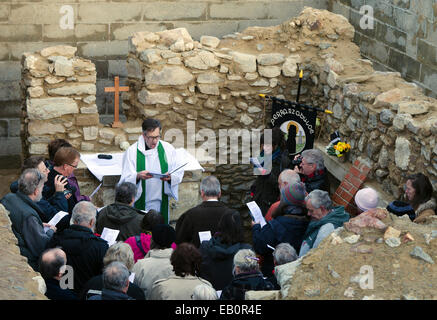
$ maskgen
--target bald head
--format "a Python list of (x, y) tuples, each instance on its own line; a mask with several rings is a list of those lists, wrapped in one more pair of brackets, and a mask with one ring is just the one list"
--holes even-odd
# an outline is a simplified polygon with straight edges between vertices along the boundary
[(292, 185), (297, 183), (301, 181), (299, 174), (294, 171), (290, 169), (284, 169), (280, 174), (278, 178), (279, 190), (287, 185)]
[(39, 269), (41, 274), (44, 279), (55, 279), (59, 280), (62, 276), (64, 272), (63, 268), (66, 264), (67, 260), (65, 252), (59, 248), (53, 248), (47, 250), (43, 252), (40, 258)]

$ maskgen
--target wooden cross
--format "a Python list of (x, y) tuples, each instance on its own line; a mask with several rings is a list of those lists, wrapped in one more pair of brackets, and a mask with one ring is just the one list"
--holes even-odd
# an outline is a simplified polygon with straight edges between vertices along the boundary
[(119, 128), (123, 127), (123, 125), (119, 120), (119, 92), (127, 92), (129, 91), (129, 87), (125, 86), (120, 87), (119, 84), (119, 78), (120, 77), (116, 76), (114, 82), (115, 82), (114, 87), (105, 87), (105, 92), (113, 92), (115, 93), (115, 97), (114, 101), (115, 105), (114, 112), (114, 122), (112, 123), (112, 127), (115, 128)]

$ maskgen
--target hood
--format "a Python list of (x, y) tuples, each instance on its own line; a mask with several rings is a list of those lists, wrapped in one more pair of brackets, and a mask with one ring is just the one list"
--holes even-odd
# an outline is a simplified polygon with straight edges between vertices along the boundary
[(422, 212), (426, 210), (432, 209), (430, 210), (436, 211), (437, 206), (436, 201), (434, 198), (432, 198), (426, 202), (421, 204), (416, 211), (416, 218)]
[(125, 224), (137, 217), (138, 213), (135, 208), (131, 207), (128, 205), (120, 203), (115, 203), (110, 205), (105, 208), (106, 214), (107, 219), (116, 224)]
[(328, 214), (321, 219), (319, 220), (314, 220), (309, 223), (306, 233), (303, 238), (305, 238), (315, 230), (328, 223), (332, 223), (333, 224), (335, 228), (342, 227), (344, 222), (347, 222), (350, 218), (349, 214), (346, 212), (344, 207), (342, 206), (337, 206), (332, 209)]
[(12, 193), (16, 193), (18, 190), (18, 181), (13, 181), (15, 182), (12, 182), (10, 186), (10, 190)]
[(231, 245), (226, 244), (222, 243), (220, 237), (213, 237), (210, 241), (202, 243), (202, 247), (204, 247), (211, 256), (212, 259), (223, 260), (229, 259), (229, 258), (234, 256), (240, 249), (251, 249), (251, 245), (244, 243), (238, 243)]

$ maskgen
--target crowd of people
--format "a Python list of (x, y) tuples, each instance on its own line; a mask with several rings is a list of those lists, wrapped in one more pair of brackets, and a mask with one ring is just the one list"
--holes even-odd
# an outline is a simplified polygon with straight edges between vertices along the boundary
[[(253, 199), (258, 205), (266, 221), (265, 226), (253, 220), (251, 228), (252, 242), (245, 243), (243, 224), (240, 213), (220, 201), (222, 188), (217, 177), (210, 175), (200, 182), (201, 203), (182, 214), (173, 228), (168, 222), (168, 213), (162, 214), (159, 210), (169, 210), (157, 201), (152, 208), (147, 208), (146, 183), (152, 176), (143, 167), (137, 169), (138, 174), (131, 179), (125, 179), (116, 186), (114, 203), (98, 210), (88, 197), (81, 194), (74, 172), (80, 162), (80, 154), (66, 140), (58, 139), (49, 143), (49, 159), (37, 156), (25, 159), (19, 180), (11, 184), (11, 192), (2, 198), (1, 202), (10, 213), (13, 232), (17, 238), (20, 251), (34, 270), (40, 272), (46, 283), (46, 297), (55, 300), (165, 300), (171, 299), (194, 300), (243, 300), (248, 290), (279, 290), (280, 286), (275, 277), (275, 267), (295, 261), (316, 247), (334, 230), (351, 218), (344, 207), (335, 205), (330, 199), (328, 177), (320, 150), (310, 149), (291, 159), (281, 132), (275, 129), (271, 145), (262, 144), (262, 158), (270, 161), (271, 171), (257, 177), (251, 190)], [(393, 201), (386, 209), (397, 215), (407, 214), (415, 223), (422, 223), (427, 217), (435, 214), (436, 204), (431, 183), (425, 175), (417, 173), (406, 180), (404, 199)], [(159, 148), (160, 123), (148, 121), (157, 126), (143, 126), (144, 131), (138, 142), (147, 153)], [(356, 192), (355, 204), (362, 213), (379, 205), (378, 193), (369, 187)], [(169, 195), (177, 193), (176, 178), (168, 173), (166, 167), (159, 194), (160, 202), (166, 199), (164, 184), (168, 184)], [(105, 228), (120, 230), (115, 243), (110, 246), (100, 235)], [(55, 225), (47, 224), (59, 210), (69, 213)], [(161, 165), (165, 149), (156, 153)], [(201, 233), (210, 232), (210, 238), (202, 241)]]

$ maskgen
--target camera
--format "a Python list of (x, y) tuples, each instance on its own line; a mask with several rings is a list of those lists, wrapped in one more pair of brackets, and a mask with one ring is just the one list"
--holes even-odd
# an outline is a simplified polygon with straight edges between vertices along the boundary
[(302, 156), (300, 156), (297, 158), (292, 160), (291, 162), (291, 166), (293, 169), (296, 165), (297, 167), (298, 165), (299, 169), (302, 161)]

